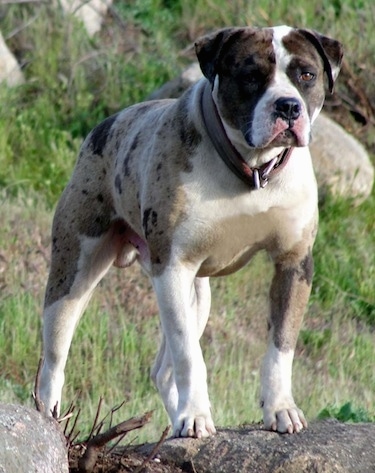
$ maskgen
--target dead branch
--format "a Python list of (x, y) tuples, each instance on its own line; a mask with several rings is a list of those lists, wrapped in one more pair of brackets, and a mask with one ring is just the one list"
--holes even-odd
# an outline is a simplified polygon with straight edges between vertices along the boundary
[[(94, 433), (98, 426), (98, 421), (102, 405), (103, 401), (103, 399), (104, 398), (100, 397), (94, 421), (90, 432), (86, 442), (90, 442), (90, 440), (94, 437)], [(101, 422), (100, 427), (101, 429), (102, 424)]]
[(38, 364), (38, 367), (35, 380), (34, 389), (32, 396), (33, 397), (36, 409), (38, 412), (43, 413), (45, 412), (45, 407), (43, 402), (40, 398), (39, 396), (40, 380), (41, 372), (43, 361), (43, 357), (41, 357)]
[(119, 436), (142, 427), (147, 423), (148, 423), (152, 415), (152, 411), (150, 411), (139, 417), (135, 417), (120, 423), (101, 434), (95, 436), (87, 443), (86, 450), (84, 454), (79, 461), (78, 466), (79, 470), (85, 473), (89, 473), (92, 472), (95, 466), (100, 449), (104, 447), (109, 442)]

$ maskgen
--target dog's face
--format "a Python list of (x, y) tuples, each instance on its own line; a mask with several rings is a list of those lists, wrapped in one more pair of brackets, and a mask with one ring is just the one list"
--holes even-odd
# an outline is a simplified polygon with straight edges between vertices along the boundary
[(247, 145), (253, 148), (266, 148), (282, 146), (307, 146), (310, 139), (311, 125), (323, 106), (325, 93), (323, 75), (327, 74), (330, 90), (338, 74), (342, 56), (342, 48), (340, 43), (311, 31), (281, 26), (280, 27), (260, 29), (248, 28), (227, 28), (212, 35), (201, 38), (196, 44), (196, 52), (202, 71), (212, 84), (216, 103), (223, 120), (229, 129), (233, 129), (233, 133), (240, 132)]

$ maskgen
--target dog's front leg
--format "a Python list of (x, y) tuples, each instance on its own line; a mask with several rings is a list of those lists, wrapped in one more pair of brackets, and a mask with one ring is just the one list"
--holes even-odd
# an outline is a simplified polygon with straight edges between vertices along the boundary
[(283, 432), (298, 432), (308, 425), (301, 410), (297, 408), (292, 395), (292, 366), (295, 348), (300, 327), (310, 293), (313, 268), (313, 261), (310, 248), (303, 257), (298, 257), (294, 254), (284, 255), (275, 260), (275, 273), (271, 288), (270, 297), (271, 301), (269, 325), (269, 336), (268, 349), (263, 363), (261, 377), (261, 405), (263, 409), (264, 424), (267, 429)]
[[(201, 350), (199, 340), (207, 319), (209, 308), (209, 300), (202, 301), (202, 285), (208, 286), (208, 280), (199, 284), (195, 278), (195, 272), (179, 264), (165, 269), (162, 274), (152, 278), (158, 301), (164, 340), (161, 348), (164, 361), (172, 369), (173, 373), (161, 366), (157, 378), (157, 385), (165, 403), (173, 425), (173, 435), (185, 437), (204, 437), (215, 433), (215, 429), (212, 419), (208, 394), (206, 369)], [(177, 407), (167, 405), (170, 400), (171, 387), (177, 391), (174, 402)], [(161, 374), (168, 372), (168, 385), (165, 391)], [(209, 298), (209, 292), (205, 291)]]
[[(171, 420), (176, 417), (178, 406), (178, 393), (173, 371), (173, 364), (170, 350), (165, 338), (164, 334), (162, 334), (162, 339), (156, 359), (151, 372), (151, 377), (161, 396), (165, 407)], [(193, 308), (196, 314), (197, 320), (199, 338), (201, 337), (206, 326), (209, 315), (211, 302), (211, 294), (209, 281), (208, 277), (201, 278), (195, 277), (194, 284), (196, 299), (196, 304)]]

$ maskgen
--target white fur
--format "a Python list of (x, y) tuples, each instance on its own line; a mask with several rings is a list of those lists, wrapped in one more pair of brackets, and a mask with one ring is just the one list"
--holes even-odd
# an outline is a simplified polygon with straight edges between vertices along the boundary
[(267, 429), (276, 430), (280, 432), (288, 432), (299, 431), (306, 426), (306, 421), (301, 411), (297, 408), (292, 395), (291, 380), (292, 382), (292, 366), (294, 354), (293, 349), (286, 352), (279, 351), (271, 341), (264, 359), (261, 374), (261, 399), (264, 424)]

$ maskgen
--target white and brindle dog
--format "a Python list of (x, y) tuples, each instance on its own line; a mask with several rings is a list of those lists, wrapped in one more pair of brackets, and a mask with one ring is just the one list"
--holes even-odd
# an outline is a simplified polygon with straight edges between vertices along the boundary
[(308, 147), (312, 124), (323, 106), (325, 74), (331, 90), (339, 71), (342, 55), (341, 43), (312, 31), (281, 26), (273, 28), (227, 28), (199, 39), (196, 44), (196, 53), (205, 77), (188, 90), (181, 98), (146, 102), (132, 106), (107, 119), (91, 131), (81, 149), (74, 173), (59, 202), (53, 224), (51, 268), (45, 298), (44, 321), (44, 361), (41, 375), (40, 396), (48, 413), (61, 402), (65, 365), (74, 331), (95, 287), (111, 266), (127, 267), (137, 260), (152, 280), (160, 311), (162, 339), (152, 374), (172, 423), (174, 436), (205, 437), (215, 433), (207, 387), (206, 370), (199, 341), (208, 319), (210, 307), (209, 277), (227, 275), (244, 266), (257, 251), (266, 250), (274, 262), (275, 272), (270, 291), (269, 342), (261, 372), (261, 403), (265, 428), (282, 432), (297, 432), (307, 425), (304, 415), (296, 406), (291, 389), (292, 362), (300, 325), (310, 292), (313, 270), (312, 249), (317, 229), (317, 188)]

